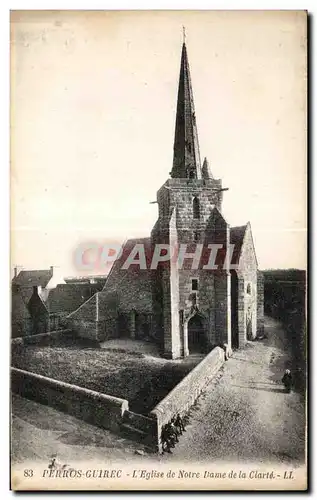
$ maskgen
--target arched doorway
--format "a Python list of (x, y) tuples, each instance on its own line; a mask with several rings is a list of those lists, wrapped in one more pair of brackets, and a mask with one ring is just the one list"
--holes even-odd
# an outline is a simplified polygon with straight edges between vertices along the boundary
[(127, 314), (120, 313), (117, 319), (117, 336), (120, 338), (127, 338), (130, 336), (129, 327), (128, 317)]
[(189, 354), (196, 353), (202, 353), (206, 351), (206, 342), (205, 335), (202, 318), (196, 313), (188, 322), (188, 346)]

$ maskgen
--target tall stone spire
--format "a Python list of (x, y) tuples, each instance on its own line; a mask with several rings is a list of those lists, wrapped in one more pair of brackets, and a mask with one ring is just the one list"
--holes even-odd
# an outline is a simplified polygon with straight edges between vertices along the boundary
[(178, 94), (174, 144), (174, 150), (173, 165), (171, 173), (171, 177), (176, 178), (187, 178), (202, 179), (200, 156), (197, 130), (193, 96), (186, 45), (184, 39), (182, 50)]

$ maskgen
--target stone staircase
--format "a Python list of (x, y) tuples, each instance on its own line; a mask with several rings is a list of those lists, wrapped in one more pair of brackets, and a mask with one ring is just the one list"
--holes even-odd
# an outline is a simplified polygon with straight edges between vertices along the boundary
[(156, 423), (154, 419), (127, 410), (124, 412), (122, 422), (120, 428), (123, 435), (130, 439), (138, 442), (152, 449), (155, 449), (156, 445), (155, 437)]

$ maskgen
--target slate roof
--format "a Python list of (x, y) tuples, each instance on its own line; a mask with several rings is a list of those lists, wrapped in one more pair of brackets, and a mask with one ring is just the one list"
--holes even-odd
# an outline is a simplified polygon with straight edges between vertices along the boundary
[(235, 245), (232, 258), (232, 263), (236, 265), (239, 261), (241, 253), (242, 246), (247, 225), (242, 225), (244, 226), (238, 226), (230, 228), (230, 243)]
[[(129, 239), (124, 244), (121, 256), (114, 263), (107, 278), (106, 283), (102, 291), (97, 293), (88, 300), (72, 313), (68, 317), (84, 318), (93, 321), (97, 318), (101, 319), (105, 318), (110, 309), (118, 307), (124, 311), (134, 309), (144, 312), (152, 312), (152, 305), (151, 301), (152, 297), (149, 264), (151, 260), (151, 238), (143, 238)], [(136, 244), (144, 244), (147, 269), (141, 270), (138, 265), (132, 265), (127, 269), (122, 269), (123, 264)]]
[(29, 287), (36, 286), (41, 286), (45, 288), (53, 276), (53, 272), (50, 268), (49, 270), (24, 270), (20, 271), (18, 275), (12, 279), (12, 284)]
[[(144, 312), (151, 312), (152, 308), (151, 274), (150, 267), (152, 255), (151, 248), (151, 237), (135, 238), (127, 240), (124, 245), (121, 257), (115, 261), (111, 269), (101, 296), (102, 298), (105, 292), (112, 294), (117, 292), (119, 299), (119, 305), (122, 310), (128, 310), (135, 309)], [(122, 266), (130, 254), (136, 244), (140, 244), (144, 245), (144, 251), (146, 263), (146, 269), (140, 269), (139, 265), (132, 265), (127, 269), (122, 269)], [(139, 258), (135, 257), (136, 261)]]
[(89, 275), (85, 276), (77, 276), (64, 277), (64, 279), (65, 283), (74, 284), (89, 284), (89, 283), (93, 284), (98, 283), (98, 284), (102, 283), (103, 285), (106, 283), (107, 277), (106, 275)]
[(102, 285), (97, 283), (95, 284), (86, 283), (78, 284), (73, 284), (70, 283), (66, 284), (60, 284), (54, 289), (50, 291), (46, 304), (50, 314), (70, 313), (76, 310), (84, 303), (91, 298), (94, 294), (102, 289)]

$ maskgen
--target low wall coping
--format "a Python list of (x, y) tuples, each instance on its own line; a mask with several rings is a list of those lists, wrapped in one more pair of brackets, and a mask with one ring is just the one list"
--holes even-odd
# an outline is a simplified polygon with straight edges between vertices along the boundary
[(187, 380), (191, 378), (195, 372), (200, 371), (203, 365), (207, 365), (211, 360), (211, 358), (218, 357), (220, 362), (223, 361), (224, 363), (224, 351), (221, 347), (217, 346), (197, 365), (187, 375), (169, 392), (165, 398), (158, 403), (150, 413), (150, 417), (154, 418), (158, 418), (158, 415), (164, 414), (166, 410), (166, 403), (171, 399), (173, 399), (174, 394), (178, 392), (183, 384), (186, 385)]
[(64, 329), (56, 330), (48, 332), (43, 332), (39, 334), (30, 335), (26, 335), (19, 337), (15, 337), (10, 340), (14, 344), (20, 344), (24, 342), (24, 339), (28, 339), (32, 338), (33, 339), (37, 339), (43, 337), (64, 334), (68, 333), (72, 333), (72, 330), (68, 328), (69, 329)]
[(129, 410), (128, 409), (129, 404), (127, 400), (95, 391), (71, 384), (54, 379), (38, 374), (17, 368), (11, 366), (11, 371), (20, 375), (35, 379), (58, 388), (81, 393), (91, 399), (113, 403), (119, 406), (123, 406), (125, 410)]

